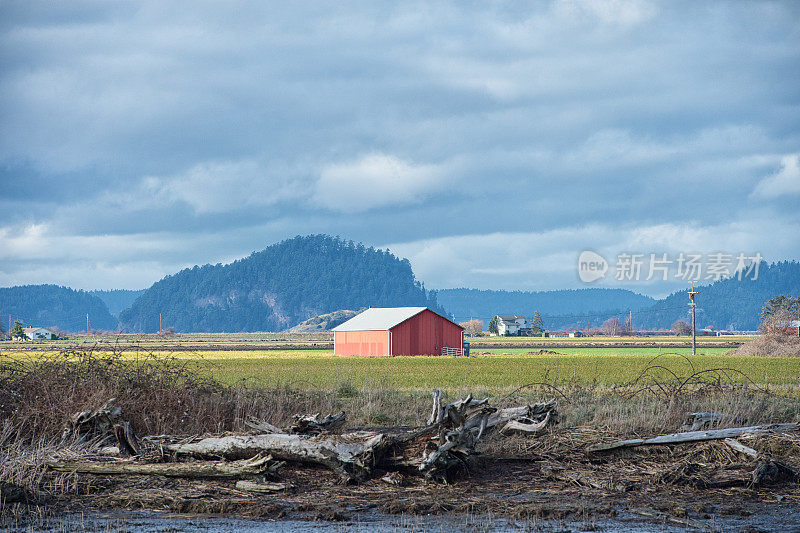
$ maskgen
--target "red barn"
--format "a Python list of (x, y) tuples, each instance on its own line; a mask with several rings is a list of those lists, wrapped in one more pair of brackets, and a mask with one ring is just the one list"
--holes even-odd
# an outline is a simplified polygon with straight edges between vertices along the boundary
[(463, 355), (463, 334), (464, 328), (445, 317), (425, 307), (398, 307), (396, 308), (370, 308), (333, 329), (334, 333), (334, 354), (344, 356), (387, 356), (410, 355)]

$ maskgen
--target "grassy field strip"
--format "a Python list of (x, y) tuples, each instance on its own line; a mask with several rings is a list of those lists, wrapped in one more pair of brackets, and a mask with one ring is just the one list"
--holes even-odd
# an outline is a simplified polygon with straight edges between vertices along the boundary
[[(300, 358), (326, 356), (333, 357), (333, 350), (273, 350), (269, 349), (259, 350), (215, 350), (211, 351), (193, 350), (180, 351), (176, 350), (136, 350), (128, 349), (121, 352), (119, 356), (121, 359), (128, 360), (146, 359), (152, 357), (170, 357), (179, 359), (200, 360), (208, 358), (221, 359), (233, 359), (246, 358), (250, 359), (273, 358)], [(55, 357), (58, 352), (31, 352), (19, 350), (10, 350), (0, 352), (3, 357), (24, 360), (28, 359), (32, 360), (49, 357)], [(111, 356), (115, 352), (100, 350), (93, 350), (92, 353), (97, 356)]]
[[(336, 387), (343, 383), (350, 383), (354, 386), (383, 386), (402, 389), (428, 389), (434, 387), (490, 387), (506, 389), (536, 382), (611, 385), (624, 384), (637, 377), (658, 355), (659, 348), (620, 349), (577, 348), (566, 350), (567, 355), (486, 355), (468, 358), (420, 357), (373, 358), (343, 358), (333, 356), (331, 350), (265, 351), (219, 351), (155, 352), (156, 357), (173, 357), (186, 360), (202, 372), (228, 384), (243, 383), (258, 386), (285, 384), (297, 387)], [(684, 357), (673, 355), (662, 355), (655, 361), (683, 377), (703, 369), (724, 368), (742, 372), (756, 383), (800, 386), (800, 358), (726, 356), (717, 354)], [(4, 352), (2, 356), (23, 361), (54, 356), (25, 352)], [(147, 359), (149, 352), (123, 352), (123, 359)], [(746, 382), (748, 378), (731, 371), (730, 381)]]
[[(333, 356), (333, 350), (328, 349), (278, 350), (206, 350), (137, 350), (127, 349), (122, 351), (120, 356), (124, 359), (146, 358), (150, 356), (163, 357), (172, 357), (180, 359), (240, 359), (285, 358), (289, 357), (300, 358), (323, 356)], [(691, 355), (691, 348), (629, 347), (603, 348), (605, 347), (567, 348), (553, 347), (551, 350), (561, 355), (588, 355), (609, 356), (628, 355), (655, 356), (667, 353), (685, 355)], [(513, 355), (530, 357), (537, 353), (538, 349), (504, 347), (502, 348), (477, 348), (472, 351), (473, 355)], [(35, 352), (4, 350), (1, 355), (16, 358), (32, 358), (43, 357)], [(725, 348), (705, 347), (698, 347), (698, 355), (723, 355), (732, 350)], [(114, 352), (99, 349), (92, 352), (98, 355), (110, 355)]]
[[(606, 356), (629, 355), (650, 355), (654, 356), (662, 354), (670, 354), (691, 355), (691, 348), (649, 348), (627, 347), (610, 348), (596, 347), (564, 348), (554, 347), (549, 350), (565, 355), (601, 355)], [(534, 354), (539, 350), (530, 348), (477, 348), (473, 350), (473, 354), (479, 354), (486, 353), (494, 355), (519, 355)], [(723, 355), (731, 351), (731, 348), (704, 347), (697, 347), (697, 355), (707, 355), (712, 356), (719, 355)]]
[[(626, 337), (578, 337), (574, 338), (564, 337), (527, 337), (483, 336), (481, 337), (470, 337), (466, 339), (473, 343), (487, 342), (512, 344), (517, 343), (585, 343), (589, 344), (604, 343), (651, 343), (655, 342), (668, 343), (691, 343), (691, 337), (681, 336)], [(697, 343), (710, 344), (718, 343), (741, 342), (752, 340), (755, 336), (736, 335), (738, 336), (722, 336), (718, 337), (704, 336), (697, 337)]]
[[(358, 387), (369, 385), (406, 389), (441, 387), (489, 387), (508, 388), (536, 382), (611, 385), (623, 384), (637, 377), (652, 360), (653, 356), (627, 355), (612, 357), (599, 355), (549, 356), (512, 356), (461, 358), (400, 357), (394, 358), (339, 358), (328, 356), (251, 358), (245, 357), (220, 359), (210, 356), (196, 362), (199, 370), (227, 383), (241, 382), (262, 386), (284, 384), (299, 387), (330, 387), (349, 382)], [(800, 385), (800, 358), (766, 358), (719, 356), (697, 356), (688, 358), (695, 371), (716, 368), (734, 369), (744, 373), (758, 384)], [(694, 372), (685, 358), (678, 356), (661, 356), (657, 362), (682, 376)], [(731, 371), (730, 381), (746, 382), (748, 378)]]

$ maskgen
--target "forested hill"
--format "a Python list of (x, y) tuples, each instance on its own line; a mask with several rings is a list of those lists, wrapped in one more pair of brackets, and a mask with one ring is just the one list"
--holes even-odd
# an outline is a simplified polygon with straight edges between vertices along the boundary
[(98, 297), (105, 303), (110, 313), (117, 317), (121, 311), (131, 306), (137, 297), (145, 292), (145, 289), (137, 290), (111, 289), (113, 290), (92, 290), (87, 292)]
[(586, 327), (588, 319), (583, 315), (596, 315), (600, 323), (605, 319), (599, 318), (606, 315), (611, 316), (648, 307), (654, 304), (654, 299), (628, 290), (618, 289), (591, 288), (571, 290), (558, 290), (533, 292), (466, 289), (446, 289), (437, 291), (437, 301), (460, 322), (474, 318), (482, 320), (487, 324), (491, 317), (497, 314), (519, 314), (531, 317), (536, 310), (545, 318), (545, 327), (555, 329), (573, 326)]
[(389, 252), (323, 235), (296, 236), (229, 264), (197, 266), (166, 277), (144, 292), (131, 306), (120, 314), (121, 326), (128, 332), (153, 332), (158, 330), (160, 312), (163, 316), (163, 327), (173, 327), (180, 332), (281, 331), (311, 317), (341, 309), (357, 309), (370, 306), (437, 306), (435, 296), (427, 291), (415, 278), (408, 260), (398, 258)]
[[(771, 264), (761, 263), (756, 280), (744, 275), (741, 281), (735, 278), (721, 280), (706, 286), (697, 287), (696, 303), (697, 328), (712, 326), (716, 329), (745, 330), (757, 330), (760, 320), (759, 315), (766, 300), (781, 294), (800, 297), (800, 263), (793, 261), (784, 261)], [(664, 299), (657, 302), (649, 309), (644, 311), (635, 319), (639, 328), (651, 328), (668, 327), (679, 319), (690, 321), (691, 317), (687, 290), (676, 292)]]
[(27, 285), (0, 289), (0, 315), (7, 329), (7, 322), (10, 314), (13, 320), (20, 320), (25, 326), (46, 327), (54, 326), (69, 332), (86, 331), (86, 315), (89, 315), (89, 329), (106, 330), (115, 330), (117, 325), (117, 319), (112, 316), (101, 299), (89, 293), (55, 285)]

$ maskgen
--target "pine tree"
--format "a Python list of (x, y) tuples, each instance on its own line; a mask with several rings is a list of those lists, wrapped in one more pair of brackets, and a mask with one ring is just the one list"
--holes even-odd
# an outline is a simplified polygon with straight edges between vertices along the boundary
[(10, 332), (10, 336), (12, 340), (18, 338), (23, 340), (28, 338), (27, 337), (23, 329), (22, 324), (19, 320), (16, 320)]
[(489, 323), (488, 330), (491, 333), (497, 334), (499, 333), (498, 326), (498, 318), (496, 314), (491, 320)]
[(543, 320), (538, 310), (535, 312), (530, 324), (531, 331), (533, 335), (541, 335), (544, 330)]

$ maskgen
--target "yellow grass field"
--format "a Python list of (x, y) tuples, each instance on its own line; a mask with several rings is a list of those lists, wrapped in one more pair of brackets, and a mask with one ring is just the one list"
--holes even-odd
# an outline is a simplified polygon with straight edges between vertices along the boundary
[[(194, 351), (125, 351), (119, 356), (129, 360), (172, 357), (185, 360), (201, 373), (215, 378), (224, 383), (257, 386), (285, 385), (302, 388), (328, 388), (346, 384), (356, 386), (383, 386), (399, 389), (417, 389), (474, 387), (508, 389), (532, 383), (567, 384), (610, 386), (625, 384), (636, 378), (649, 367), (660, 366), (664, 369), (649, 369), (650, 374), (666, 378), (672, 375), (687, 376), (699, 371), (719, 369), (718, 373), (725, 381), (800, 387), (800, 358), (726, 356), (721, 353), (694, 356), (674, 355), (658, 355), (659, 349), (620, 349), (618, 354), (609, 353), (612, 349), (582, 349), (563, 350), (564, 355), (488, 354), (465, 358), (433, 357), (403, 357), (387, 358), (335, 357), (330, 350)], [(55, 356), (40, 353), (4, 352), (4, 356), (22, 361)]]
[[(394, 358), (338, 358), (326, 355), (316, 356), (220, 357), (216, 355), (197, 360), (198, 368), (227, 383), (242, 382), (255, 385), (288, 384), (297, 387), (314, 387), (325, 388), (349, 382), (358, 387), (372, 384), (401, 389), (429, 389), (434, 387), (449, 388), (465, 386), (512, 388), (531, 383), (621, 385), (634, 379), (652, 364), (662, 365), (680, 376), (687, 376), (702, 370), (721, 369), (728, 380), (741, 383), (751, 380), (758, 384), (800, 385), (800, 358), (769, 358), (710, 356), (683, 357), (671, 355), (661, 356), (656, 360), (650, 355), (585, 355), (551, 356), (491, 355), (467, 358), (398, 357)], [(667, 371), (660, 371), (661, 376), (668, 377)]]

